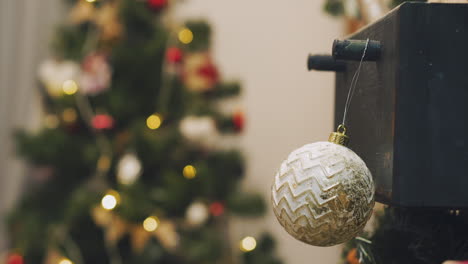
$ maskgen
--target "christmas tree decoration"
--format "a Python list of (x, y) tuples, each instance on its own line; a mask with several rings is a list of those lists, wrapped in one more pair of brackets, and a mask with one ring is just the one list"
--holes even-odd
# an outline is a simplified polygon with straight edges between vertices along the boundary
[(208, 91), (213, 89), (218, 82), (219, 76), (217, 69), (213, 63), (209, 54), (202, 52), (195, 53), (189, 54), (186, 57), (184, 62), (183, 77), (184, 84), (186, 85), (189, 90), (197, 92), (203, 92)]
[(199, 143), (204, 146), (212, 146), (216, 144), (217, 137), (219, 136), (215, 121), (212, 117), (206, 116), (188, 116), (180, 121), (179, 128), (180, 132), (184, 138), (193, 143)]
[(117, 178), (118, 182), (124, 185), (130, 185), (134, 183), (139, 177), (142, 171), (142, 166), (141, 162), (135, 154), (131, 153), (126, 153), (119, 161), (117, 167)]
[(252, 251), (256, 248), (257, 244), (256, 239), (250, 236), (248, 236), (244, 238), (240, 241), (240, 249), (244, 252), (248, 252)]
[(197, 227), (202, 225), (208, 220), (209, 216), (208, 208), (207, 207), (204, 203), (200, 202), (194, 202), (187, 208), (185, 216), (187, 222), (190, 226)]
[(149, 216), (151, 217), (146, 218), (143, 223), (143, 228), (148, 232), (153, 232), (158, 228), (159, 224), (159, 220), (158, 218), (154, 216)]
[(66, 123), (70, 124), (75, 122), (77, 118), (77, 113), (75, 109), (71, 108), (66, 108), (62, 113), (62, 120)]
[(318, 142), (306, 145), (292, 152), (282, 164), (275, 177), (272, 189), (272, 196), (273, 210), (279, 222), (291, 236), (306, 243), (317, 246), (331, 246), (345, 242), (353, 238), (361, 232), (372, 213), (374, 202), (374, 185), (371, 173), (360, 157), (351, 150), (345, 146), (349, 139), (346, 135), (344, 126), (340, 126), (337, 131), (331, 134), (328, 142)]
[(112, 129), (114, 126), (114, 120), (110, 115), (104, 114), (97, 114), (99, 115), (95, 115), (91, 121), (92, 127), (97, 130), (105, 130)]
[(101, 30), (100, 35), (101, 39), (105, 41), (112, 41), (118, 39), (122, 36), (123, 32), (123, 27), (119, 19), (119, 1), (107, 1), (99, 10), (94, 20), (96, 24)]
[(61, 258), (58, 263), (59, 264), (74, 264), (70, 259), (66, 258)]
[(78, 89), (78, 87), (77, 83), (73, 80), (67, 80), (63, 83), (62, 87), (64, 94), (68, 95), (72, 95), (76, 93)]
[(111, 222), (114, 216), (112, 215), (111, 211), (108, 210), (103, 208), (102, 206), (97, 206), (93, 208), (92, 209), (90, 213), (90, 214), (93, 220), (96, 224), (97, 225), (102, 227), (104, 226), (108, 226)]
[(165, 8), (168, 4), (168, 0), (147, 0), (148, 7), (152, 10), (156, 12), (158, 12)]
[(109, 190), (103, 197), (101, 201), (101, 205), (104, 209), (109, 210), (113, 210), (120, 202), (120, 197), (119, 193), (113, 190)]
[(136, 225), (138, 226), (129, 226), (130, 232), (129, 230), (130, 235), (130, 239), (133, 252), (137, 254), (141, 254), (148, 242), (151, 238), (152, 234), (146, 230), (140, 225)]
[(111, 81), (111, 69), (107, 61), (107, 57), (102, 54), (98, 53), (92, 53), (85, 57), (82, 64), (82, 71), (79, 80), (79, 88), (82, 93), (86, 95), (96, 95), (101, 93), (109, 89)]
[(47, 93), (54, 98), (63, 95), (63, 86), (65, 82), (76, 80), (79, 75), (80, 71), (79, 66), (75, 62), (71, 61), (63, 60), (48, 59), (40, 64), (38, 71), (38, 77), (39, 79), (46, 89)]
[[(101, 203), (101, 206), (97, 206), (92, 209), (90, 214), (95, 224), (103, 228), (105, 232), (105, 239), (109, 242), (113, 244), (117, 243), (124, 235), (130, 231), (131, 227), (128, 223), (123, 220), (118, 216), (111, 211), (111, 209), (106, 209)], [(109, 199), (104, 203), (108, 203), (111, 205), (116, 205), (117, 203), (114, 197), (116, 196), (112, 195), (107, 195), (103, 198)], [(109, 200), (113, 203), (110, 204)]]
[(178, 36), (179, 41), (184, 44), (190, 44), (193, 40), (194, 36), (192, 31), (188, 28), (184, 28), (179, 31)]
[(166, 60), (171, 63), (177, 63), (181, 62), (183, 58), (183, 54), (182, 50), (176, 47), (171, 47), (166, 50)]
[(115, 245), (116, 243), (130, 231), (129, 229), (130, 227), (126, 221), (125, 221), (121, 218), (113, 214), (112, 219), (112, 221), (108, 224), (109, 225), (104, 227), (105, 233), (105, 240)]
[(225, 210), (225, 206), (220, 202), (214, 202), (210, 205), (209, 209), (211, 214), (215, 217), (221, 216), (224, 212)]
[(158, 129), (161, 125), (163, 120), (161, 115), (156, 113), (151, 115), (146, 119), (146, 121), (147, 127), (152, 130), (154, 130)]
[(16, 253), (12, 253), (14, 254), (11, 254), (7, 257), (6, 264), (24, 264), (24, 260), (22, 255)]
[(179, 244), (180, 238), (179, 234), (177, 233), (176, 226), (172, 221), (166, 220), (161, 220), (161, 221), (155, 233), (154, 234), (164, 248), (172, 252), (176, 249)]
[(362, 159), (355, 153), (347, 147), (350, 138), (346, 134), (346, 119), (350, 104), (355, 91), (361, 67), (371, 40), (367, 39), (360, 61), (352, 79), (344, 109), (342, 123), (338, 126), (337, 131), (330, 134), (328, 142), (318, 142), (306, 145), (290, 153), (288, 157), (284, 160), (275, 176), (271, 194), (272, 198), (273, 210), (279, 222), (290, 235), (303, 242), (317, 246), (333, 246), (350, 240), (360, 233), (371, 216), (373, 211), (375, 187), (371, 173)]
[(191, 165), (186, 165), (183, 169), (183, 176), (187, 179), (192, 179), (196, 177), (197, 171), (195, 167)]
[(245, 117), (243, 112), (241, 111), (236, 111), (233, 115), (232, 117), (232, 121), (235, 129), (237, 132), (241, 132), (243, 130), (245, 123)]
[(74, 6), (69, 14), (69, 21), (73, 24), (81, 24), (87, 22), (91, 22), (94, 18), (95, 11), (95, 7), (92, 3), (88, 1), (78, 0)]

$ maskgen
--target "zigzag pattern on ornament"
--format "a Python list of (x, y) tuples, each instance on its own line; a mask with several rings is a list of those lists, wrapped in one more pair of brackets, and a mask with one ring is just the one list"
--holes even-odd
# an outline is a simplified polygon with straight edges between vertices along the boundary
[[(337, 237), (341, 240), (352, 238), (360, 229), (370, 215), (369, 204), (373, 202), (373, 188), (370, 173), (359, 168), (356, 163), (366, 168), (365, 164), (359, 159), (355, 153), (346, 148), (327, 142), (320, 142), (307, 145), (293, 152), (289, 156), (282, 164), (272, 187), (272, 200), (275, 213), (281, 225), (285, 226), (286, 231), (303, 242), (313, 244), (317, 241), (324, 245), (330, 244), (329, 240)], [(366, 176), (356, 178), (351, 175), (357, 172)], [(356, 221), (364, 223), (355, 225)], [(338, 232), (329, 232), (333, 230)]]

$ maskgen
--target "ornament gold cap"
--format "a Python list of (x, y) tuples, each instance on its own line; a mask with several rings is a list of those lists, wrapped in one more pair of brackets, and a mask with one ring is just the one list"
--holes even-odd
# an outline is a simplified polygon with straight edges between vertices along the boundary
[(340, 124), (337, 128), (336, 132), (332, 132), (329, 137), (328, 141), (333, 143), (345, 146), (347, 146), (349, 142), (349, 138), (346, 134), (346, 132), (347, 130), (345, 125), (344, 124)]

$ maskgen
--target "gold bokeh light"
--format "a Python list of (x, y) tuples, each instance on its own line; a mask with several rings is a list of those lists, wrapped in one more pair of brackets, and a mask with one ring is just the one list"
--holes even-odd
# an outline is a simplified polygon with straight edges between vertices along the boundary
[(66, 80), (62, 85), (62, 89), (64, 93), (68, 95), (72, 95), (76, 93), (78, 89), (78, 87), (77, 83), (73, 80)]
[(190, 44), (193, 40), (194, 36), (192, 31), (191, 30), (187, 28), (183, 28), (183, 29), (179, 31), (178, 35), (179, 41), (183, 43), (184, 44)]
[(244, 252), (249, 252), (255, 249), (257, 244), (256, 239), (250, 236), (246, 236), (248, 237), (243, 238), (240, 243), (240, 249)]
[(102, 198), (101, 202), (101, 206), (105, 209), (108, 210), (112, 210), (117, 206), (120, 201), (120, 196), (117, 191), (111, 190), (106, 193), (106, 195)]
[(63, 258), (59, 260), (58, 264), (72, 264), (74, 263), (70, 260), (66, 258)]
[(152, 114), (147, 118), (146, 123), (148, 128), (153, 130), (157, 129), (161, 126), (162, 122), (162, 119), (160, 115), (158, 114)]
[(158, 228), (159, 224), (159, 220), (158, 218), (154, 216), (149, 216), (151, 217), (146, 218), (143, 223), (143, 228), (148, 232), (152, 232), (156, 230)]
[(192, 179), (196, 177), (196, 174), (197, 172), (195, 167), (191, 165), (188, 165), (184, 167), (183, 172), (183, 176), (188, 179)]

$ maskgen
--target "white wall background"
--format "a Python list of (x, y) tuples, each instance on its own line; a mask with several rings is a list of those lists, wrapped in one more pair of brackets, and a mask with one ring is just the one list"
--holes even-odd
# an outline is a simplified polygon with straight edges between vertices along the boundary
[(20, 194), (21, 188), (24, 182), (25, 168), (23, 164), (15, 154), (15, 146), (12, 137), (14, 130), (20, 127), (34, 128), (38, 126), (41, 109), (36, 86), (36, 75), (37, 65), (47, 52), (49, 41), (52, 35), (52, 30), (63, 14), (61, 0), (0, 0), (0, 254), (4, 251), (7, 246), (3, 237), (5, 232), (3, 223), (6, 212), (13, 206), (15, 200)]
[[(213, 45), (214, 57), (225, 77), (242, 79), (244, 91), (241, 103), (246, 111), (247, 127), (242, 144), (248, 158), (248, 176), (244, 183), (246, 189), (260, 190), (268, 199), (270, 194), (270, 186), (275, 172), (281, 161), (294, 149), (307, 143), (326, 139), (333, 128), (334, 73), (306, 72), (306, 58), (308, 53), (322, 52), (330, 53), (333, 39), (341, 35), (341, 22), (326, 16), (321, 7), (323, 1), (309, 0), (282, 1), (278, 0), (189, 0), (177, 8), (178, 16), (200, 18), (206, 18), (211, 22), (215, 32)], [(257, 234), (267, 229), (273, 232), (278, 243), (279, 252), (287, 264), (313, 263), (334, 264), (340, 260), (340, 247), (322, 248), (309, 246), (293, 239), (282, 229), (270, 210), (268, 217), (260, 221), (236, 221), (232, 231), (234, 242), (246, 235)]]

